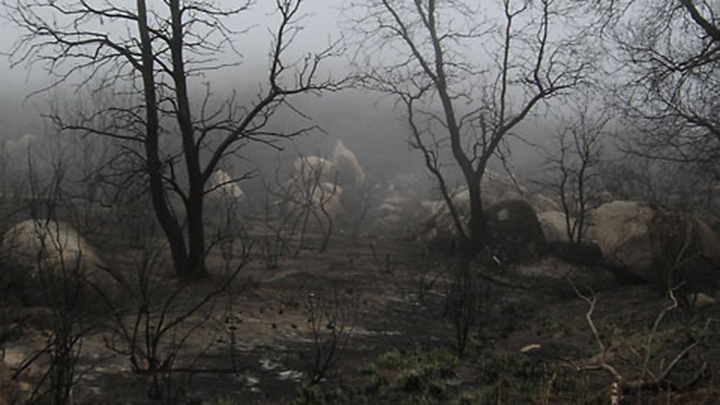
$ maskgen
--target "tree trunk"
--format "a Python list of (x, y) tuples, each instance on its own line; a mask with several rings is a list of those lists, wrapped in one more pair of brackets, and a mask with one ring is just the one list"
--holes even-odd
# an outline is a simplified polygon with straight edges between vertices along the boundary
[(207, 276), (207, 270), (205, 266), (205, 257), (206, 251), (204, 229), (203, 202), (202, 187), (199, 192), (191, 193), (187, 205), (188, 247), (189, 251), (188, 260), (188, 268), (184, 269), (183, 273), (178, 275), (185, 278), (201, 278)]
[(469, 252), (476, 253), (480, 251), (489, 241), (489, 236), (483, 209), (483, 205), (481, 197), (481, 182), (475, 179), (471, 179), (467, 182), (468, 186), (470, 209), (470, 215), (468, 227), (468, 235), (467, 242), (469, 245), (465, 247)]
[(187, 76), (183, 53), (183, 24), (180, 0), (170, 0), (172, 28), (172, 38), (170, 42), (173, 70), (173, 80), (175, 87), (176, 109), (177, 119), (182, 139), (184, 157), (188, 175), (189, 190), (187, 199), (185, 203), (188, 232), (188, 262), (181, 267), (177, 267), (178, 275), (185, 278), (195, 278), (207, 276), (205, 264), (205, 245), (203, 212), (204, 187), (206, 179), (200, 167), (200, 152), (199, 147), (195, 142), (187, 83)]
[(157, 100), (155, 91), (156, 87), (154, 72), (154, 58), (147, 20), (147, 13), (145, 0), (137, 0), (138, 16), (138, 28), (140, 36), (142, 57), (143, 92), (145, 104), (145, 113), (146, 117), (144, 145), (146, 157), (146, 168), (149, 178), (149, 187), (153, 206), (156, 217), (168, 240), (174, 265), (178, 271), (188, 266), (188, 258), (182, 230), (168, 205), (163, 177), (163, 170), (159, 155), (159, 120)]

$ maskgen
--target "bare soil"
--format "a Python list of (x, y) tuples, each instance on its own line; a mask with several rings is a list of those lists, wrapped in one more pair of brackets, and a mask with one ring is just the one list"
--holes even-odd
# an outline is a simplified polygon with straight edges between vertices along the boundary
[[(217, 251), (208, 260), (212, 278), (198, 281), (182, 291), (168, 316), (172, 318), (211, 294), (214, 299), (183, 321), (166, 345), (182, 346), (170, 376), (164, 374), (165, 402), (208, 404), (267, 404), (301, 402), (310, 398), (328, 403), (395, 403), (379, 388), (395, 387), (405, 403), (609, 403), (610, 377), (606, 370), (583, 370), (600, 351), (585, 319), (588, 304), (577, 297), (568, 279), (599, 292), (594, 318), (603, 342), (620, 348), (611, 363), (627, 376), (642, 362), (647, 333), (658, 315), (669, 302), (655, 285), (625, 285), (604, 269), (587, 266), (575, 266), (548, 256), (536, 264), (499, 269), (477, 264), (472, 268), (484, 288), (483, 313), (473, 331), (472, 349), (449, 367), (438, 367), (442, 384), (437, 393), (409, 383), (392, 385), (403, 375), (402, 368), (385, 367), (381, 359), (389, 353), (398, 353), (404, 359), (419, 358), (437, 348), (455, 356), (454, 330), (445, 304), (452, 259), (441, 254), (428, 254), (418, 245), (370, 237), (354, 241), (339, 236), (333, 239), (327, 251), (301, 250), (297, 257), (282, 257), (276, 269), (268, 269), (259, 253), (253, 253), (251, 262), (243, 267), (227, 289), (214, 295), (227, 281), (226, 263)], [(664, 318), (652, 343), (651, 371), (666, 365), (695, 338), (705, 341), (683, 357), (669, 378), (675, 386), (624, 393), (628, 403), (716, 403), (715, 379), (720, 351), (717, 325), (711, 324), (706, 339), (700, 330), (707, 319), (719, 319), (720, 305), (697, 309), (683, 304)], [(97, 305), (83, 313), (82, 325), (91, 326), (83, 336), (73, 395), (76, 404), (150, 404), (159, 402), (147, 398), (153, 376), (134, 371), (127, 355), (120, 353), (115, 321)], [(14, 373), (52, 337), (52, 310), (22, 305), (22, 299), (7, 299), (3, 308), (4, 360)], [(345, 327), (350, 340), (339, 348), (339, 361), (314, 390), (321, 395), (308, 396), (308, 378), (319, 342), (311, 327), (308, 303), (321, 297), (330, 303), (337, 297), (339, 309), (352, 316), (346, 325), (327, 325), (318, 332), (325, 339), (333, 328)], [(134, 246), (101, 241), (103, 259), (127, 280), (133, 280), (140, 251)], [(164, 258), (152, 293), (159, 304), (182, 284), (171, 273)], [(43, 355), (17, 377), (21, 391), (32, 392), (49, 361)], [(123, 296), (124, 322), (133, 323), (133, 294)], [(707, 285), (707, 294), (716, 296), (716, 285)], [(179, 344), (178, 339), (192, 329), (189, 339)], [(496, 388), (486, 396), (486, 387)]]

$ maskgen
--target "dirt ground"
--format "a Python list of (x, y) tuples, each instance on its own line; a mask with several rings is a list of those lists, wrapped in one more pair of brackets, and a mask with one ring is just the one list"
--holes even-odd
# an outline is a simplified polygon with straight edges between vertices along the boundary
[[(578, 297), (569, 280), (598, 292), (593, 318), (601, 340), (617, 354), (607, 360), (628, 379), (637, 374), (646, 357), (647, 337), (659, 313), (671, 303), (656, 286), (623, 284), (605, 269), (571, 265), (551, 256), (532, 266), (509, 266), (502, 269), (476, 263), (470, 268), (477, 285), (479, 308), (465, 355), (458, 358), (452, 317), (445, 297), (451, 292), (452, 259), (441, 254), (429, 254), (416, 244), (373, 238), (353, 240), (337, 236), (324, 253), (309, 248), (279, 260), (277, 268), (271, 270), (257, 249), (227, 288), (223, 287), (236, 262), (224, 260), (218, 248), (208, 261), (213, 278), (196, 282), (176, 295), (162, 321), (157, 316), (181, 283), (170, 276), (165, 257), (150, 284), (151, 309), (150, 328), (181, 316), (208, 297), (207, 302), (164, 335), (158, 347), (160, 358), (172, 357), (172, 373), (157, 373), (163, 401), (148, 399), (154, 375), (133, 369), (129, 348), (117, 325), (133, 326), (138, 318), (137, 297), (130, 293), (120, 295), (117, 316), (100, 307), (84, 309), (79, 328), (86, 327), (77, 346), (79, 361), (75, 368), (73, 400), (82, 404), (127, 404), (176, 403), (211, 404), (340, 403), (592, 403), (609, 404), (611, 374), (592, 365), (600, 351), (585, 317), (589, 304)], [(715, 379), (720, 351), (717, 324), (705, 322), (720, 317), (720, 305), (697, 309), (682, 303), (661, 320), (650, 345), (649, 370), (658, 375), (687, 347), (697, 342), (675, 365), (666, 385), (624, 393), (624, 403), (716, 403)], [(19, 389), (29, 396), (49, 365), (48, 356), (41, 356), (24, 369), (26, 362), (53, 337), (52, 310), (5, 301), (3, 329), (3, 356), (12, 373), (18, 371)], [(141, 252), (136, 246), (105, 243), (101, 255), (132, 284)], [(334, 363), (316, 385), (309, 384), (318, 353), (326, 354), (335, 336)], [(708, 286), (708, 295), (716, 294), (715, 286)], [(318, 327), (313, 333), (313, 316)]]

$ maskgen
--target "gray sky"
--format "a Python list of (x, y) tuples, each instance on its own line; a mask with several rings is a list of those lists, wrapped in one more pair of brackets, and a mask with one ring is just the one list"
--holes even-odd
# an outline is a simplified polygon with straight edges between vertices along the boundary
[[(35, 65), (31, 71), (23, 64), (11, 68), (7, 55), (0, 55), (0, 137), (17, 138), (25, 132), (39, 131), (38, 120), (32, 117), (38, 113), (38, 104), (42, 104), (50, 95), (43, 94), (26, 101), (26, 96), (31, 92), (48, 84), (50, 79), (41, 66)], [(253, 25), (251, 32), (239, 37), (235, 45), (242, 53), (245, 58), (241, 67), (228, 70), (221, 73), (225, 77), (240, 76), (247, 79), (249, 70), (261, 72), (255, 65), (266, 63), (271, 33), (267, 30), (276, 27), (277, 16), (271, 13), (275, 1), (258, 1), (252, 10), (230, 20), (228, 25), (237, 29)], [(339, 13), (337, 7), (339, 2), (335, 0), (309, 0), (302, 6), (307, 15), (303, 20), (304, 27), (293, 49), (302, 52), (320, 48), (331, 38), (339, 38), (336, 22)], [(9, 51), (22, 32), (12, 24), (0, 19), (0, 50), (4, 53)], [(249, 84), (238, 81), (238, 86), (228, 85), (227, 87), (247, 86)], [(236, 59), (235, 55), (227, 55)], [(17, 120), (20, 115), (23, 119)]]
[[(408, 132), (401, 120), (400, 113), (375, 103), (376, 94), (362, 95), (357, 92), (348, 92), (340, 95), (327, 95), (319, 99), (309, 99), (305, 104), (313, 118), (330, 133), (325, 138), (341, 138), (356, 150), (361, 160), (366, 156), (400, 166), (419, 158), (419, 153), (407, 149)], [(24, 99), (30, 92), (46, 85), (50, 79), (39, 64), (29, 73), (23, 64), (10, 69), (8, 58), (0, 57), (0, 138), (18, 138), (27, 132), (36, 133), (43, 132), (43, 122), (37, 113), (52, 94), (42, 94), (28, 100)], [(259, 0), (254, 9), (232, 20), (229, 26), (239, 29), (253, 25), (252, 31), (239, 37), (235, 45), (245, 56), (242, 66), (225, 70), (212, 80), (214, 88), (256, 92), (258, 82), (265, 80), (266, 70), (262, 68), (267, 62), (271, 33), (267, 30), (276, 28), (277, 16), (270, 14), (275, 1)], [(339, 6), (345, 1), (337, 0), (307, 0), (303, 7), (307, 15), (303, 21), (304, 27), (292, 49), (296, 55), (322, 49), (330, 40), (340, 38), (338, 23), (340, 16)], [(7, 22), (0, 23), (0, 49), (7, 51), (22, 32)], [(331, 68), (340, 72), (347, 70), (347, 58), (335, 62)]]

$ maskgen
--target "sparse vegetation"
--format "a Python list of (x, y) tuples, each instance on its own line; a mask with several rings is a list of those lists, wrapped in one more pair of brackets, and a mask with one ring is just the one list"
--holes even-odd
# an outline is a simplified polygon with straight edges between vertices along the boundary
[(310, 293), (307, 298), (306, 307), (313, 345), (308, 372), (309, 385), (316, 385), (325, 379), (336, 367), (341, 358), (349, 348), (354, 330), (358, 322), (360, 299), (351, 295), (343, 294), (335, 288), (332, 293), (327, 294), (321, 293)]
[[(27, 126), (11, 112), (0, 109), (0, 404), (377, 404), (695, 404), (717, 402), (716, 370), (720, 360), (720, 278), (720, 218), (717, 214), (718, 62), (720, 53), (716, 2), (683, 0), (529, 1), (346, 0), (334, 11), (310, 0), (118, 2), (107, 0), (1, 0), (0, 20), (24, 32), (7, 52), (13, 66), (29, 65), (50, 74), (33, 96), (46, 119)], [(539, 185), (537, 149), (546, 149), (551, 178)], [(410, 149), (385, 143), (394, 132), (409, 135)], [(326, 12), (342, 18), (341, 32), (321, 20)], [(349, 63), (327, 64), (341, 55), (351, 55)]]

